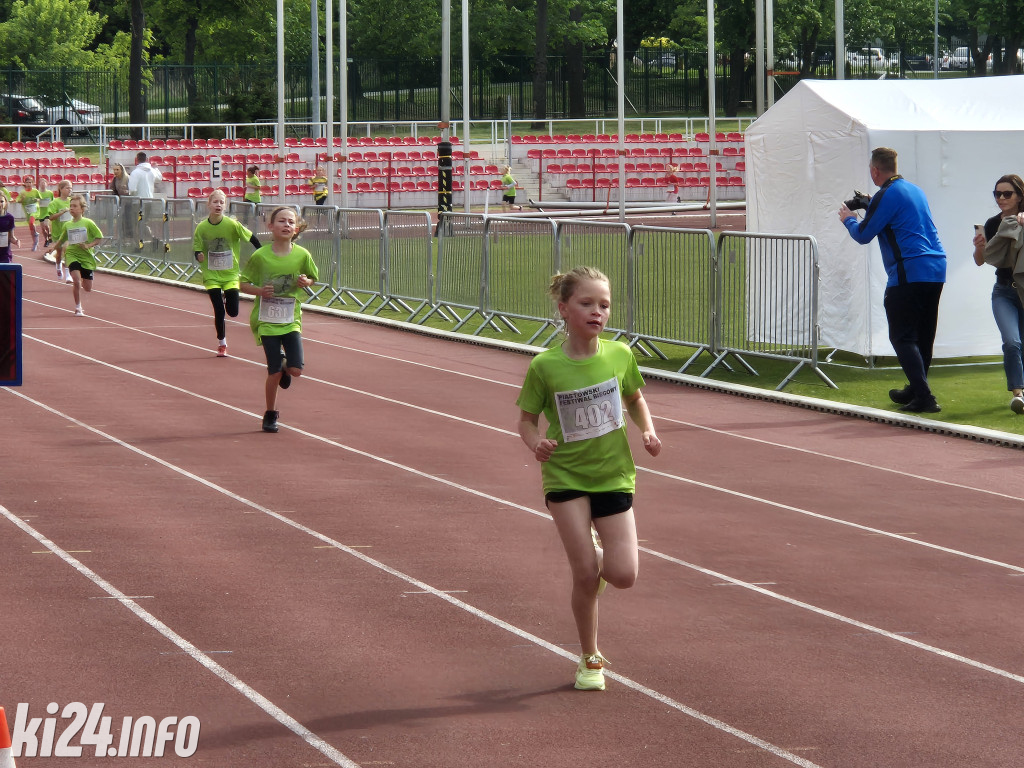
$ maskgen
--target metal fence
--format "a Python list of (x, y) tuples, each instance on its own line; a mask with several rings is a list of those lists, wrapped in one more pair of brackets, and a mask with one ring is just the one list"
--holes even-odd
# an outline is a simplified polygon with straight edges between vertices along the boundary
[[(456, 213), (443, 215), (434, 227), (429, 214), (305, 205), (300, 212), (308, 225), (301, 241), (317, 262), (321, 277), (307, 301), (376, 315), (397, 314), (399, 319), (419, 324), (429, 321), (455, 331), (509, 335), (524, 343), (550, 345), (558, 336), (559, 323), (547, 291), (551, 276), (582, 264), (597, 267), (609, 277), (614, 299), (608, 330), (643, 355), (668, 359), (666, 345), (692, 351), (679, 371), (686, 371), (701, 357), (713, 359), (701, 376), (734, 362), (753, 375), (753, 357), (787, 361), (794, 366), (776, 389), (783, 389), (802, 368), (809, 368), (829, 386), (836, 387), (818, 365), (818, 254), (816, 241), (810, 236), (725, 233), (716, 241), (712, 232), (605, 222)], [(108, 195), (95, 195), (91, 214), (107, 235), (98, 250), (108, 266), (185, 281), (198, 281), (200, 269), (194, 258), (192, 239), (195, 224), (207, 215), (205, 201), (118, 198)], [(271, 205), (232, 204), (231, 212), (265, 239)], [(251, 254), (251, 245), (243, 244), (242, 262)]]

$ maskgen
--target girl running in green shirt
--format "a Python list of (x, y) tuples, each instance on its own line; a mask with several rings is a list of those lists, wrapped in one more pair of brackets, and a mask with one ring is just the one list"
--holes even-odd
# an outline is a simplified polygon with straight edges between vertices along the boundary
[[(580, 267), (554, 277), (549, 290), (565, 323), (565, 342), (533, 358), (517, 401), (520, 408), (519, 435), (541, 465), (545, 499), (568, 557), (572, 578), (571, 604), (582, 650), (576, 673), (575, 688), (583, 690), (605, 690), (604, 659), (597, 646), (598, 598), (607, 583), (622, 590), (632, 587), (638, 575), (638, 543), (632, 506), (636, 472), (626, 433), (624, 411), (641, 431), (644, 448), (654, 457), (662, 450), (641, 388), (644, 384), (631, 349), (625, 343), (600, 339), (611, 312), (611, 290), (607, 277), (591, 267)], [(549, 426), (543, 436), (538, 424), (542, 412)]]

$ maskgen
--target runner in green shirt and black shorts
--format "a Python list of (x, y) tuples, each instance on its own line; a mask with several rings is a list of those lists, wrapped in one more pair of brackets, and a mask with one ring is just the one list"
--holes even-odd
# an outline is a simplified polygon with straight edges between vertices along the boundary
[(274, 208), (269, 220), (273, 243), (261, 247), (251, 255), (240, 276), (242, 292), (256, 296), (250, 319), (250, 324), (257, 344), (263, 346), (266, 355), (268, 375), (265, 384), (266, 406), (262, 428), (266, 432), (278, 432), (278, 413), (276, 409), (277, 390), (289, 388), (292, 378), (302, 376), (304, 365), (301, 332), (301, 305), (304, 293), (318, 278), (318, 269), (309, 251), (293, 242), (307, 226), (291, 206)]
[(193, 246), (196, 260), (202, 264), (203, 284), (210, 298), (214, 312), (214, 319), (218, 342), (217, 357), (227, 357), (226, 326), (225, 316), (237, 317), (239, 310), (239, 258), (240, 242), (248, 240), (257, 250), (262, 245), (253, 233), (237, 220), (223, 215), (228, 202), (225, 193), (219, 189), (214, 191), (208, 196), (209, 217), (198, 224), (194, 233)]
[[(662, 448), (641, 390), (644, 384), (631, 349), (624, 343), (600, 338), (611, 313), (610, 282), (601, 272), (586, 266), (553, 277), (550, 292), (565, 323), (566, 338), (562, 345), (543, 352), (532, 360), (517, 402), (520, 408), (519, 433), (541, 466), (546, 501), (568, 557), (573, 579), (571, 603), (582, 649), (576, 672), (575, 687), (582, 690), (605, 690), (603, 667), (606, 661), (597, 648), (598, 598), (607, 583), (622, 590), (633, 586), (638, 575), (638, 543), (632, 506), (636, 471), (626, 434), (626, 413), (640, 429), (645, 450), (656, 457)], [(545, 436), (540, 433), (539, 418), (542, 412), (549, 424)]]
[(64, 252), (69, 274), (73, 275), (73, 295), (75, 303), (75, 316), (84, 316), (81, 300), (81, 289), (91, 293), (93, 285), (93, 276), (96, 265), (95, 256), (92, 249), (101, 243), (104, 236), (98, 226), (90, 219), (84, 217), (86, 202), (83, 195), (78, 194), (71, 197), (69, 203), (70, 220), (63, 225), (58, 242), (66, 245)]

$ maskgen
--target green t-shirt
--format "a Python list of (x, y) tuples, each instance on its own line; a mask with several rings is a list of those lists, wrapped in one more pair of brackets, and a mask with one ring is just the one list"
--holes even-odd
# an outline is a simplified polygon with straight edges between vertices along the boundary
[[(239, 260), (240, 242), (251, 240), (252, 232), (234, 218), (224, 216), (218, 224), (213, 224), (207, 219), (199, 223), (195, 230), (193, 240), (193, 250), (203, 252), (205, 256), (201, 266), (204, 286), (207, 290), (214, 288), (230, 289), (239, 287)], [(230, 257), (230, 265), (222, 269), (211, 269), (210, 265), (226, 264)]]
[[(250, 257), (240, 276), (241, 281), (259, 287), (271, 282), (274, 287), (274, 302), (269, 302), (263, 320), (262, 316), (264, 300), (256, 295), (249, 323), (259, 346), (264, 335), (282, 335), (295, 331), (301, 331), (301, 302), (305, 294), (297, 281), (299, 275), (304, 274), (315, 281), (319, 277), (317, 267), (309, 251), (294, 243), (289, 254), (281, 256), (274, 253), (272, 244), (267, 244), (256, 250)], [(290, 304), (292, 308), (290, 314), (283, 314)], [(273, 320), (266, 319), (273, 314)]]
[[(261, 182), (258, 176), (253, 175), (246, 178), (246, 191), (243, 199), (248, 202), (257, 203), (257, 204), (261, 202)], [(255, 189), (250, 188), (255, 186)]]
[(503, 194), (506, 196), (515, 196), (516, 192), (516, 182), (511, 173), (503, 174), (501, 181), (504, 188)]
[[(541, 464), (543, 491), (574, 490), (593, 492), (634, 492), (636, 471), (624, 424), (629, 416), (622, 401), (645, 385), (630, 347), (621, 342), (599, 339), (598, 353), (589, 358), (577, 361), (566, 356), (561, 346), (547, 350), (533, 358), (516, 404), (527, 413), (543, 414), (548, 424), (546, 437), (559, 442), (549, 461)], [(567, 442), (563, 427), (572, 439)]]
[(65, 263), (69, 265), (75, 262), (79, 263), (81, 267), (91, 270), (96, 268), (95, 257), (91, 249), (87, 248), (84, 244), (103, 237), (103, 233), (95, 223), (90, 219), (83, 217), (76, 221), (69, 221), (63, 227), (57, 242), (64, 242), (68, 243), (64, 256)]
[(22, 190), (19, 194), (18, 201), (22, 206), (26, 219), (30, 216), (36, 216), (38, 213), (41, 196), (38, 189), (34, 188), (30, 190)]
[(56, 242), (59, 240), (66, 224), (72, 220), (69, 210), (70, 198), (66, 200), (56, 196), (51, 203), (46, 207), (45, 215), (50, 216), (60, 212), (61, 216), (50, 221), (52, 239)]
[(46, 209), (55, 197), (53, 190), (46, 190), (44, 191), (40, 191), (40, 207), (41, 211), (40, 215), (44, 215)]
[(0, 192), (7, 201), (10, 202), (12, 198), (10, 193), (8, 189), (4, 186), (0, 184)]

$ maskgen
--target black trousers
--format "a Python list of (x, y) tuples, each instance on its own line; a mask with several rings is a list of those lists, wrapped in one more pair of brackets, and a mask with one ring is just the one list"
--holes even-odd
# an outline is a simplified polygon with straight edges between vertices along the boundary
[(932, 396), (927, 380), (927, 375), (932, 359), (939, 304), (943, 283), (915, 282), (885, 288), (884, 305), (889, 328), (889, 338), (901, 366), (912, 389), (914, 398), (926, 398)]
[(225, 339), (226, 331), (225, 312), (232, 317), (237, 317), (239, 310), (239, 289), (228, 289), (222, 292), (221, 288), (214, 288), (207, 291), (210, 297), (214, 312), (215, 327), (218, 339)]

